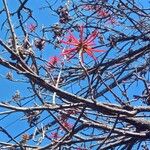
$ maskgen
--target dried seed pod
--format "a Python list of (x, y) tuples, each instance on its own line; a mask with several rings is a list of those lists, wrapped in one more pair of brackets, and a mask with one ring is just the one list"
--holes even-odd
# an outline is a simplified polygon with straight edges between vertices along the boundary
[(52, 26), (52, 30), (54, 33), (54, 37), (56, 38), (57, 37), (61, 37), (62, 33), (62, 29), (60, 25), (60, 24), (57, 23)]
[(58, 14), (60, 18), (59, 22), (62, 23), (66, 23), (70, 21), (71, 19), (70, 15), (69, 17), (69, 12), (67, 6), (60, 6), (57, 11)]
[(13, 80), (13, 76), (12, 72), (8, 72), (6, 75), (6, 78), (9, 80)]
[(26, 141), (30, 139), (30, 136), (27, 134), (23, 134), (22, 136), (22, 140), (25, 140)]
[(30, 135), (26, 134), (24, 134), (23, 133), (22, 138), (20, 143), (22, 144), (26, 144), (30, 138)]
[(31, 126), (35, 124), (38, 120), (40, 116), (38, 115), (39, 113), (39, 111), (28, 111), (30, 112), (26, 112), (26, 114), (28, 121), (30, 125)]
[(35, 47), (39, 49), (40, 50), (42, 50), (44, 48), (45, 44), (45, 40), (43, 39), (36, 39), (34, 42)]

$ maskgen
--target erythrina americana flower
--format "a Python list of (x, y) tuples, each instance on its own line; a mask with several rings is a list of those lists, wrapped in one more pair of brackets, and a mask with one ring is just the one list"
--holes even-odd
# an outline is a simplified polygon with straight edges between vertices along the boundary
[(59, 139), (61, 136), (59, 136), (57, 132), (52, 132), (50, 137), (55, 140)]
[(97, 12), (101, 17), (106, 17), (110, 15), (110, 14), (105, 11), (105, 10), (102, 9)]
[(69, 130), (71, 130), (73, 126), (72, 124), (66, 121), (65, 120), (62, 124), (63, 126)]
[(96, 5), (84, 5), (84, 9), (88, 11), (90, 10), (91, 11), (95, 11), (96, 13), (102, 17), (106, 17), (110, 15), (108, 12), (107, 12), (102, 8), (100, 7), (102, 6)]
[(91, 33), (86, 39), (84, 36), (84, 26), (79, 26), (79, 39), (74, 36), (71, 31), (67, 31), (69, 32), (69, 36), (66, 37), (66, 41), (62, 40), (61, 42), (69, 46), (70, 47), (69, 49), (65, 49), (63, 53), (63, 55), (64, 55), (69, 59), (73, 58), (76, 54), (79, 54), (80, 57), (80, 54), (83, 62), (83, 54), (85, 53), (94, 59), (96, 59), (95, 55), (94, 57), (94, 52), (104, 52), (104, 50), (98, 50), (93, 47), (94, 46), (95, 46), (94, 40), (95, 40), (98, 34), (98, 31), (96, 30)]
[(48, 69), (53, 69), (58, 62), (59, 62), (60, 58), (56, 56), (52, 56), (54, 57), (51, 57), (48, 63), (47, 62)]
[(28, 28), (30, 32), (34, 32), (36, 28), (36, 25), (32, 23), (28, 26)]

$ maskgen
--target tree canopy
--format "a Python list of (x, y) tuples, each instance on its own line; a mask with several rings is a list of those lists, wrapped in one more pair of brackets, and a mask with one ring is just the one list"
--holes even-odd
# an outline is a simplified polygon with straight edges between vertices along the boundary
[(0, 3), (0, 64), (0, 87), (1, 91), (0, 104), (0, 149), (17, 150), (74, 150), (106, 150), (110, 149), (121, 150), (141, 149), (146, 150), (150, 147), (149, 141), (150, 137), (150, 50), (150, 2), (147, 0), (56, 0), (44, 0), (40, 1), (32, 0), (2, 0)]

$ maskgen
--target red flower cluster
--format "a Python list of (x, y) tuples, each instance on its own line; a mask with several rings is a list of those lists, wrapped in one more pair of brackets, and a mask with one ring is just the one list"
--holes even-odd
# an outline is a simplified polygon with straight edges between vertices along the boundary
[(59, 57), (55, 56), (54, 56), (52, 57), (51, 57), (47, 65), (48, 67), (48, 69), (54, 68), (54, 67), (58, 62), (60, 60)]
[(113, 24), (118, 24), (118, 23), (115, 18), (110, 18), (108, 21), (108, 23)]
[(71, 130), (73, 126), (72, 124), (66, 121), (64, 121), (62, 125), (68, 130)]
[[(75, 109), (72, 109), (68, 110), (64, 110), (68, 113), (66, 114), (61, 114), (58, 118), (64, 128), (65, 128), (69, 131), (73, 128), (73, 124), (72, 124), (67, 120), (69, 119), (68, 116), (70, 116), (72, 114), (76, 114), (77, 113)], [(50, 138), (54, 139), (55, 140), (56, 140), (60, 138), (61, 138), (61, 137), (58, 132), (52, 132)], [(59, 129), (62, 131), (64, 130), (60, 125)]]
[(70, 48), (65, 50), (63, 53), (63, 55), (67, 56), (69, 60), (70, 59), (72, 58), (77, 54), (81, 54), (82, 60), (83, 62), (83, 54), (86, 53), (91, 57), (95, 59), (96, 59), (93, 53), (94, 52), (104, 52), (104, 50), (100, 50), (94, 49), (93, 45), (94, 46), (95, 46), (94, 41), (96, 38), (98, 34), (98, 31), (97, 30), (93, 31), (91, 35), (90, 35), (86, 38), (84, 38), (84, 28), (85, 27), (81, 26), (79, 28), (80, 35), (79, 33), (79, 39), (74, 36), (71, 31), (67, 31), (69, 32), (69, 36), (66, 37), (66, 41), (62, 40), (61, 43), (63, 43), (69, 46), (70, 46)]
[(102, 17), (106, 17), (110, 15), (109, 13), (102, 9), (98, 11), (98, 14)]
[(58, 139), (62, 137), (60, 136), (59, 136), (57, 132), (52, 132), (50, 137), (53, 139), (57, 140)]
[(85, 4), (84, 9), (94, 11), (96, 11), (98, 15), (100, 15), (102, 17), (106, 17), (110, 15), (110, 14), (103, 9), (99, 6), (97, 5), (86, 5)]
[(28, 26), (28, 28), (30, 32), (34, 32), (36, 28), (36, 25), (32, 23)]
[(64, 127), (69, 130), (71, 130), (73, 126), (72, 124), (68, 122), (68, 118), (70, 115), (74, 115), (77, 114), (76, 110), (74, 109), (68, 109), (70, 110), (65, 110), (67, 114), (61, 114), (59, 117), (59, 119)]
[(111, 15), (112, 14), (107, 11), (101, 8), (100, 6), (96, 5), (86, 5), (85, 4), (84, 9), (94, 11), (96, 11), (96, 14), (100, 16), (105, 18), (108, 17), (108, 23), (112, 24), (116, 24), (117, 22), (115, 18)]

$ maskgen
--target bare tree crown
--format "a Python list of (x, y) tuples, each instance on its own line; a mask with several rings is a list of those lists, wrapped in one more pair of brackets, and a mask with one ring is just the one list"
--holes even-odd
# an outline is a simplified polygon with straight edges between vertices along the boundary
[(0, 78), (2, 94), (0, 98), (0, 149), (5, 150), (62, 150), (94, 150), (123, 149), (129, 150), (133, 149), (146, 150), (150, 147), (149, 141), (150, 135), (150, 122), (149, 118), (150, 108), (150, 21), (150, 14), (149, 1), (133, 0), (47, 0), (40, 1), (32, 0), (13, 0), (15, 1), (2, 0), (0, 3), (0, 16), (1, 20), (0, 25)]

